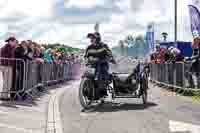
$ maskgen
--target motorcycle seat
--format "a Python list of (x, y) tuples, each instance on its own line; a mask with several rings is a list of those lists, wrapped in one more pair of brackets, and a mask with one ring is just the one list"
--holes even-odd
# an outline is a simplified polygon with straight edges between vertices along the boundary
[(116, 76), (118, 77), (116, 78), (122, 82), (126, 82), (128, 78), (130, 75), (128, 74), (117, 74)]

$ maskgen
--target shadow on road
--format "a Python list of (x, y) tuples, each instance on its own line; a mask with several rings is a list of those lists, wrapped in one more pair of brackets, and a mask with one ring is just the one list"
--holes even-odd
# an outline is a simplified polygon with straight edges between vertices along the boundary
[(44, 89), (43, 87), (43, 91), (42, 89), (41, 91), (39, 87), (34, 95), (33, 93), (33, 97), (31, 97), (28, 95), (24, 100), (22, 97), (19, 99), (17, 99), (13, 101), (10, 100), (12, 99), (0, 99), (0, 107), (6, 107), (13, 108), (17, 109), (21, 107), (19, 106), (23, 106), (30, 107), (37, 106), (39, 101), (41, 101), (41, 97), (42, 98), (46, 95), (51, 95), (50, 91), (52, 90), (56, 90), (58, 88), (62, 88), (62, 87), (70, 85), (70, 82), (63, 82), (59, 84), (50, 84), (50, 85), (45, 87)]
[(150, 103), (145, 104), (147, 105), (140, 104), (136, 104), (132, 103), (134, 104), (126, 103), (106, 103), (99, 105), (94, 108), (94, 110), (89, 111), (92, 112), (116, 112), (123, 111), (138, 110), (142, 110), (146, 109), (150, 107), (157, 106), (157, 104), (149, 102)]
[(19, 109), (17, 108), (20, 108), (15, 105), (11, 104), (7, 102), (4, 102), (0, 104), (1, 107), (5, 107)]

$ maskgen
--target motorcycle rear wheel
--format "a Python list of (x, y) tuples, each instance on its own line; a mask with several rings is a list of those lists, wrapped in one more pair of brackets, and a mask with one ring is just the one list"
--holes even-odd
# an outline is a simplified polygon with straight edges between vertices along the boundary
[(79, 88), (79, 96), (80, 106), (81, 104), (82, 108), (88, 110), (86, 109), (90, 109), (92, 101), (91, 99), (88, 99), (88, 96), (86, 96), (85, 92), (89, 90), (93, 90), (94, 89), (90, 89), (86, 87), (92, 87), (90, 81), (91, 83), (90, 79), (86, 78), (83, 78), (81, 81)]

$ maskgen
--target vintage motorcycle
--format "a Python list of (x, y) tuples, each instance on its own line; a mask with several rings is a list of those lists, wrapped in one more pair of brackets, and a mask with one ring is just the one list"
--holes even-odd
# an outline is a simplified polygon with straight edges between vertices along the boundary
[(110, 80), (106, 80), (102, 81), (98, 80), (95, 79), (95, 67), (91, 65), (88, 65), (83, 75), (82, 76), (81, 82), (79, 88), (79, 96), (80, 104), (83, 108), (84, 109), (89, 109), (92, 107), (92, 103), (102, 103), (107, 96), (107, 92), (106, 94), (105, 91), (110, 93), (112, 97), (113, 100), (117, 98), (140, 98), (141, 95), (142, 97), (143, 104), (147, 104), (147, 99), (148, 79), (147, 74), (145, 70), (144, 69), (141, 73), (135, 70), (131, 73), (130, 74), (124, 73), (114, 73), (110, 74)]

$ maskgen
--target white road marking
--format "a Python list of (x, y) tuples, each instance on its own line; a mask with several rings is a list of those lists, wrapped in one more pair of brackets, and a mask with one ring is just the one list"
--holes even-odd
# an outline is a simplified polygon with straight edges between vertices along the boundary
[(97, 112), (95, 113), (80, 113), (80, 116), (85, 117), (94, 116), (98, 116), (96, 115), (101, 114)]
[(9, 114), (9, 112), (4, 111), (0, 110), (0, 114)]
[(49, 102), (48, 109), (48, 118), (47, 133), (52, 133), (50, 132), (55, 131), (57, 133), (63, 133), (63, 131), (61, 119), (60, 116), (61, 118), (59, 107), (59, 103), (61, 95), (66, 91), (66, 88), (60, 88), (51, 98)]
[(7, 124), (0, 123), (0, 127), (6, 127), (4, 128), (14, 129), (14, 130), (26, 133), (33, 133), (33, 130), (21, 128)]
[(183, 132), (190, 131), (192, 133), (200, 133), (200, 126), (199, 125), (195, 125), (187, 123), (181, 122), (170, 120), (169, 123), (169, 127), (171, 132)]

